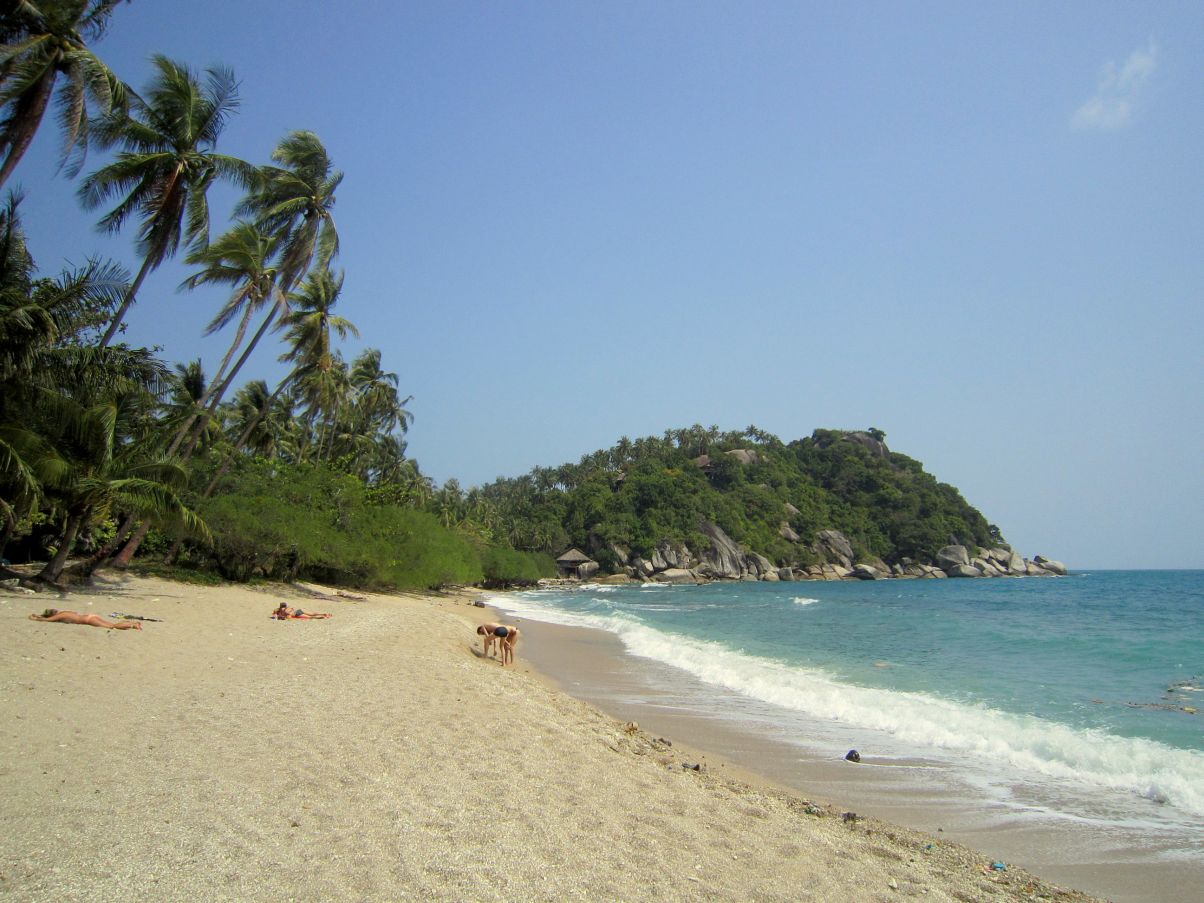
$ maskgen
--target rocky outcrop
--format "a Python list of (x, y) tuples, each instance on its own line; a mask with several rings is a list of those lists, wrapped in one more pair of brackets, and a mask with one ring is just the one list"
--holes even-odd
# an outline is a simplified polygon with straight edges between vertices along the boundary
[(816, 551), (831, 563), (837, 563), (846, 568), (850, 568), (854, 562), (854, 553), (850, 542), (841, 532), (834, 530), (824, 530), (819, 532), (817, 536)]
[(939, 550), (935, 557), (936, 565), (947, 572), (952, 568), (963, 565), (970, 565), (970, 560), (968, 551), (964, 545), (948, 545)]
[(961, 578), (980, 577), (984, 575), (978, 568), (970, 564), (959, 564), (945, 568), (945, 572), (948, 577), (955, 578)]
[[(1061, 562), (1038, 555), (1030, 561), (1004, 546), (989, 549), (969, 548), (956, 542), (944, 547), (936, 554), (934, 565), (905, 558), (891, 565), (878, 558), (857, 560), (852, 544), (844, 534), (836, 530), (820, 531), (812, 550), (823, 562), (803, 567), (780, 567), (761, 554), (746, 549), (730, 537), (716, 524), (704, 521), (698, 529), (710, 541), (710, 548), (697, 555), (682, 544), (663, 541), (657, 544), (649, 558), (632, 557), (623, 571), (629, 578), (679, 584), (697, 583), (714, 580), (764, 581), (831, 580), (930, 579), (1065, 575), (1067, 570)], [(610, 548), (618, 562), (627, 556), (627, 550), (612, 544)]]

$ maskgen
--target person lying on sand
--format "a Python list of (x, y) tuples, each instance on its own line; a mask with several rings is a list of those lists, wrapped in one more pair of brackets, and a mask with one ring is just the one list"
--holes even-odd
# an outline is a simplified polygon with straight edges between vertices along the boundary
[(277, 619), (283, 620), (288, 619), (326, 619), (332, 617), (332, 613), (306, 612), (299, 608), (294, 609), (287, 606), (287, 603), (281, 602), (278, 608), (272, 612), (271, 617)]
[(83, 614), (72, 611), (63, 611), (49, 608), (44, 611), (42, 615), (30, 614), (29, 618), (36, 621), (68, 623), (122, 630), (131, 629), (142, 630), (142, 624), (137, 621), (122, 621), (118, 622), (110, 621), (96, 614)]
[(483, 624), (477, 628), (477, 634), (485, 637), (483, 642), (486, 656), (488, 655), (493, 644), (497, 643), (500, 652), (503, 666), (508, 662), (512, 664), (514, 656), (514, 647), (519, 635), (519, 629), (515, 626), (491, 624)]

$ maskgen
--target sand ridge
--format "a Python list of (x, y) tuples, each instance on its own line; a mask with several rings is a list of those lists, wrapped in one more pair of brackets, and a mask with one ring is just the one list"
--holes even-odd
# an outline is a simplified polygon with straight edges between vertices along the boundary
[[(902, 896), (933, 900), (1088, 899), (1013, 870), (992, 872), (986, 857), (930, 836), (865, 819), (842, 820), (840, 809), (683, 767), (683, 754), (536, 679), (518, 647), (518, 667), (505, 669), (482, 656), (473, 628), (490, 614), (470, 604), (471, 595), (314, 597), (300, 589), (195, 586), (126, 575), (64, 600), (0, 593), (0, 896), (29, 901), (196, 900), (893, 900)], [(105, 614), (118, 610), (163, 619), (139, 632), (31, 622), (25, 616), (48, 605)], [(274, 622), (267, 617), (280, 599), (335, 615), (328, 621)]]

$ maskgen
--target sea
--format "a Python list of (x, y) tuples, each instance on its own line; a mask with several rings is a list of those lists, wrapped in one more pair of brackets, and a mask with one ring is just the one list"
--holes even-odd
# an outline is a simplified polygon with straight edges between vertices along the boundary
[(626, 686), (607, 706), (621, 715), (625, 703), (647, 702), (700, 714), (732, 731), (788, 745), (801, 761), (842, 760), (848, 749), (858, 749), (863, 766), (905, 766), (969, 806), (1030, 825), (1074, 825), (1128, 850), (1147, 850), (1147, 859), (1204, 865), (1204, 571), (1090, 571), (1063, 577), (829, 582), (606, 585), (588, 584), (498, 595), (490, 602), (515, 618), (605, 632), (621, 643), (622, 656), (640, 669), (645, 693)]

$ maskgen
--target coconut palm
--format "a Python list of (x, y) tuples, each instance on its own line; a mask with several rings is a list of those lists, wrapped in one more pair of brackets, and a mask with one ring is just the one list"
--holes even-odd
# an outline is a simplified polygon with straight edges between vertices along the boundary
[(272, 153), (272, 161), (278, 165), (262, 168), (259, 185), (239, 206), (238, 215), (251, 215), (256, 222), (278, 238), (281, 248), (280, 267), (284, 292), (290, 291), (312, 267), (326, 269), (338, 252), (339, 240), (332, 212), (335, 201), (335, 193), (344, 175), (335, 169), (319, 137), (310, 131), (296, 131), (286, 136)]
[(120, 230), (132, 216), (140, 220), (137, 246), (144, 261), (100, 343), (105, 347), (114, 337), (147, 274), (176, 253), (182, 241), (198, 249), (208, 242), (209, 222), (207, 191), (216, 179), (227, 179), (249, 188), (255, 182), (257, 171), (249, 163), (214, 150), (228, 119), (239, 107), (237, 83), (231, 70), (221, 67), (208, 68), (204, 87), (189, 68), (158, 55), (152, 58), (156, 74), (144, 98), (132, 98), (130, 111), (111, 114), (92, 126), (96, 142), (104, 148), (121, 147), (114, 161), (86, 177), (78, 193), (85, 208), (93, 209), (119, 196), (119, 203), (100, 220), (100, 229), (111, 233)]
[[(335, 276), (326, 268), (310, 274), (300, 291), (291, 297), (293, 309), (281, 324), (286, 328), (285, 341), (291, 347), (280, 357), (280, 361), (294, 364), (294, 378), (311, 423), (316, 422), (320, 413), (327, 413), (328, 430), (334, 430), (339, 410), (350, 389), (346, 365), (331, 347), (332, 332), (344, 338), (349, 334), (359, 337), (358, 329), (349, 321), (331, 312), (342, 291), (343, 275)], [(318, 441), (317, 451), (320, 458), (322, 441)]]
[[(342, 276), (336, 277), (326, 269), (310, 273), (300, 291), (290, 295), (291, 311), (283, 323), (286, 329), (286, 340), (291, 347), (279, 359), (295, 365), (276, 387), (265, 406), (265, 410), (270, 411), (280, 395), (290, 386), (303, 386), (313, 373), (328, 369), (334, 365), (335, 355), (331, 347), (331, 330), (344, 337), (349, 333), (359, 336), (355, 325), (330, 311), (340, 295), (343, 282)], [(202, 493), (202, 499), (210, 496), (233, 462), (233, 455), (229, 455)], [(234, 444), (235, 451), (245, 447), (263, 415), (252, 418)], [(306, 391), (302, 395), (305, 405), (313, 410), (319, 402), (319, 393)]]
[(125, 101), (125, 86), (87, 46), (99, 40), (107, 29), (111, 13), (121, 0), (25, 0), (7, 4), (0, 54), (0, 106), (5, 116), (0, 122), (0, 153), (5, 154), (0, 169), (0, 187), (6, 182), (32, 142), (57, 87), (57, 115), (62, 133), (62, 163), (69, 163), (68, 172), (73, 176), (81, 165), (87, 145), (90, 103), (99, 114), (106, 114)]
[(78, 536), (84, 528), (119, 508), (137, 511), (141, 516), (194, 533), (205, 534), (204, 524), (183, 504), (174, 490), (186, 484), (187, 472), (177, 461), (153, 453), (148, 442), (130, 438), (141, 400), (134, 395), (118, 397), (89, 407), (61, 398), (55, 415), (64, 430), (57, 436), (68, 464), (60, 481), (46, 492), (62, 522), (57, 551), (38, 576), (39, 581), (55, 583), (60, 577)]

